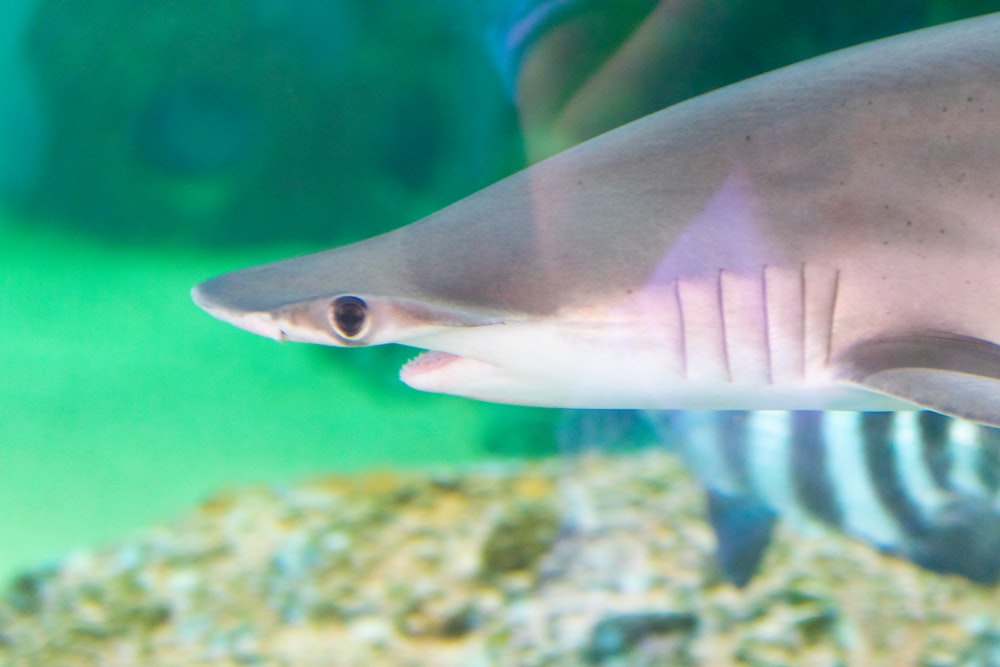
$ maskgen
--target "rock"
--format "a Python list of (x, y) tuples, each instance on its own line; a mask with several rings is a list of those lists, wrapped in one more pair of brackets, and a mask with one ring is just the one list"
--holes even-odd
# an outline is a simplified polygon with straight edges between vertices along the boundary
[(697, 627), (697, 616), (687, 612), (648, 611), (624, 614), (615, 614), (601, 619), (593, 628), (588, 646), (584, 649), (584, 657), (590, 664), (603, 664), (607, 661), (630, 653), (640, 644), (646, 640), (669, 637), (678, 639), (674, 644), (670, 665), (682, 664), (683, 656), (689, 636)]
[(232, 489), (168, 525), (154, 527), (120, 545), (74, 554), (51, 566), (27, 572), (11, 581), (0, 604), (0, 665), (82, 667), (173, 664), (339, 666), (396, 665), (439, 667), (505, 665), (558, 667), (676, 665), (915, 665), (939, 667), (1000, 664), (1000, 593), (957, 577), (935, 575), (832, 534), (806, 538), (779, 527), (760, 574), (743, 590), (721, 582), (713, 565), (711, 534), (702, 520), (701, 493), (670, 455), (653, 449), (622, 455), (597, 455), (473, 469), (326, 478), (288, 486)]
[(482, 574), (487, 577), (502, 573), (530, 568), (552, 547), (559, 529), (560, 517), (551, 503), (544, 501), (529, 501), (511, 505), (494, 525), (484, 544), (482, 556), (483, 570)]

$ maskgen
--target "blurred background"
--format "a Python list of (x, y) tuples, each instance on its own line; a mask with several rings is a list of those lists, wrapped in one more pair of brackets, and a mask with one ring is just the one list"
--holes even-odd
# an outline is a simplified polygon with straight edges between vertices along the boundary
[(643, 439), (628, 415), (594, 415), (498, 406), (413, 392), (396, 381), (396, 370), (414, 351), (394, 348), (341, 351), (275, 343), (218, 323), (199, 311), (188, 298), (189, 287), (215, 273), (357, 240), (410, 222), (555, 151), (679, 100), (814, 55), (874, 38), (999, 9), (985, 0), (754, 0), (427, 0), (418, 3), (353, 0), (8, 0), (0, 9), (0, 536), (0, 576), (167, 518), (228, 485), (390, 467), (449, 465), (492, 458), (538, 456), (582, 446)]

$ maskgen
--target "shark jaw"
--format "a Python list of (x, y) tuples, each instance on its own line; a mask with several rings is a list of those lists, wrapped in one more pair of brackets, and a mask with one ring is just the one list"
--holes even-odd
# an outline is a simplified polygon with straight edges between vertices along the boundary
[(519, 362), (515, 367), (498, 365), (482, 359), (435, 350), (424, 350), (400, 369), (400, 379), (411, 388), (432, 393), (441, 393), (484, 401), (533, 406), (602, 409), (654, 409), (731, 410), (735, 406), (753, 405), (755, 410), (793, 409), (800, 410), (908, 410), (916, 408), (913, 404), (852, 386), (829, 382), (775, 386), (740, 383), (722, 384), (665, 377), (654, 367), (634, 365), (632, 355), (625, 355), (618, 366), (605, 362), (583, 372), (577, 366), (572, 386), (560, 381), (565, 360), (550, 357), (546, 363), (534, 364), (527, 370)]

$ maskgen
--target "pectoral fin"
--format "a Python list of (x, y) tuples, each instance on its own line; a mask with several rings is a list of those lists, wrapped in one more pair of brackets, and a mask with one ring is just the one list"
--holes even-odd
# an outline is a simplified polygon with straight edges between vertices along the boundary
[(938, 412), (994, 426), (1000, 426), (1000, 346), (986, 340), (944, 333), (926, 333), (902, 335), (863, 341), (855, 345), (840, 357), (841, 377), (871, 390), (890, 395)]

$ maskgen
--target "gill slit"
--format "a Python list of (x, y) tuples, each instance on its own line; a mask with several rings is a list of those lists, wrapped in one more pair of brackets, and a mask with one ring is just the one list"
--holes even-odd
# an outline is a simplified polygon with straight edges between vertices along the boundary
[(800, 263), (800, 296), (801, 300), (800, 305), (800, 326), (801, 338), (800, 351), (801, 355), (800, 364), (800, 372), (803, 380), (807, 375), (807, 362), (808, 354), (807, 350), (809, 338), (807, 328), (807, 324), (806, 303), (807, 305), (806, 289), (805, 262)]
[(733, 379), (730, 361), (726, 320), (724, 302), (724, 294), (722, 280), (724, 269), (719, 269), (717, 276), (717, 299), (720, 321), (722, 357), (726, 373), (727, 382), (732, 383)]
[(833, 330), (836, 314), (837, 304), (839, 293), (840, 270), (838, 268), (834, 275), (833, 293), (831, 303), (831, 308), (827, 331), (827, 339), (825, 365), (828, 368), (831, 361)]
[(767, 384), (774, 385), (773, 372), (773, 366), (772, 345), (770, 332), (769, 311), (767, 283), (767, 264), (762, 265), (761, 281), (763, 312), (763, 320), (765, 344)]
[(688, 378), (688, 357), (686, 327), (684, 312), (679, 284), (681, 278), (675, 278), (674, 283), (675, 299), (677, 304), (680, 340), (681, 362), (682, 376), (686, 381)]

